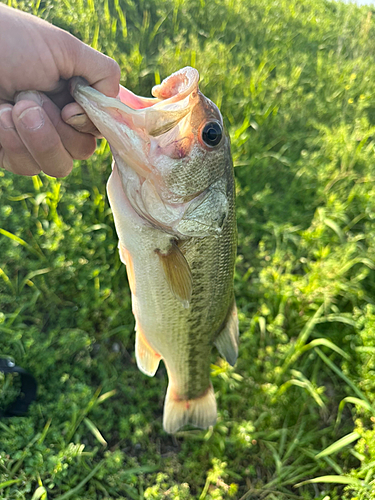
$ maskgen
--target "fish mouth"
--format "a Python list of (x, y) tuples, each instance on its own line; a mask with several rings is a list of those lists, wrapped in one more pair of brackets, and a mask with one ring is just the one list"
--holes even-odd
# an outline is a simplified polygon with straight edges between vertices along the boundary
[(81, 106), (102, 135), (108, 140), (114, 152), (124, 159), (128, 165), (140, 175), (145, 176), (152, 170), (148, 157), (152, 137), (157, 137), (164, 134), (172, 129), (188, 114), (197, 95), (199, 76), (198, 71), (190, 67), (186, 67), (166, 78), (163, 82), (152, 89), (153, 98), (147, 98), (138, 96), (122, 86), (117, 98), (108, 97), (88, 85), (87, 81), (80, 77), (73, 77), (70, 82), (70, 91), (73, 97)]

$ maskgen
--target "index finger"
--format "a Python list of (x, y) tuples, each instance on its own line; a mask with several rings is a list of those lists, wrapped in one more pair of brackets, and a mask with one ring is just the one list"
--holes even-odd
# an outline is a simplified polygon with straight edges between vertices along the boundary
[(102, 93), (110, 97), (117, 97), (119, 90), (119, 85), (121, 74), (120, 68), (116, 61), (80, 41), (68, 33), (67, 41), (68, 49), (71, 56), (72, 70), (70, 77), (77, 76), (81, 76), (85, 78), (89, 84)]

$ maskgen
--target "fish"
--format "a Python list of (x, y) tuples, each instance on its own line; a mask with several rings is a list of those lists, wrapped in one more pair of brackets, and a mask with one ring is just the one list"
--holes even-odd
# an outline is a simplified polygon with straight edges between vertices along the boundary
[(164, 404), (163, 427), (167, 433), (174, 434), (187, 424), (204, 429), (214, 425), (217, 419), (217, 405), (210, 377), (210, 356), (214, 345), (230, 365), (235, 365), (238, 354), (238, 319), (233, 285), (237, 242), (235, 207), (235, 183), (229, 138), (219, 108), (199, 90), (199, 72), (191, 67), (184, 67), (153, 87), (151, 98), (140, 97), (121, 86), (118, 99), (108, 97), (89, 86), (82, 78), (76, 77), (70, 82), (72, 95), (110, 145), (113, 157), (112, 171), (106, 188), (119, 241), (119, 255), (126, 267), (136, 327), (135, 354), (138, 367), (145, 375), (154, 376), (162, 359), (165, 365), (169, 380)]

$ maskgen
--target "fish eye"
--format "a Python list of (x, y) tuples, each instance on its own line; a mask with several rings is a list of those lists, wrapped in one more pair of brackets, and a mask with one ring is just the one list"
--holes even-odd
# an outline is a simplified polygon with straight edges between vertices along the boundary
[(206, 145), (210, 146), (211, 147), (217, 146), (221, 141), (222, 137), (222, 133), (223, 133), (221, 125), (217, 122), (208, 122), (204, 127), (202, 131), (202, 138)]

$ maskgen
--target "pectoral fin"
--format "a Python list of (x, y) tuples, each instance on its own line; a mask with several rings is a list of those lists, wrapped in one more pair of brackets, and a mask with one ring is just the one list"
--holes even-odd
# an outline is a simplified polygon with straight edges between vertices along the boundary
[(238, 341), (239, 337), (238, 322), (237, 309), (235, 301), (233, 303), (228, 313), (225, 325), (214, 342), (221, 356), (223, 356), (230, 365), (234, 366), (236, 362), (238, 355)]
[(156, 251), (160, 259), (163, 269), (165, 277), (172, 292), (181, 302), (184, 307), (188, 309), (192, 293), (192, 277), (190, 267), (183, 254), (176, 243), (177, 242), (172, 242), (171, 247), (168, 253), (164, 254), (157, 250)]
[(160, 362), (161, 356), (152, 349), (146, 340), (144, 336), (141, 331), (137, 327), (136, 336), (135, 351), (137, 364), (139, 369), (148, 376), (152, 377), (156, 372)]

